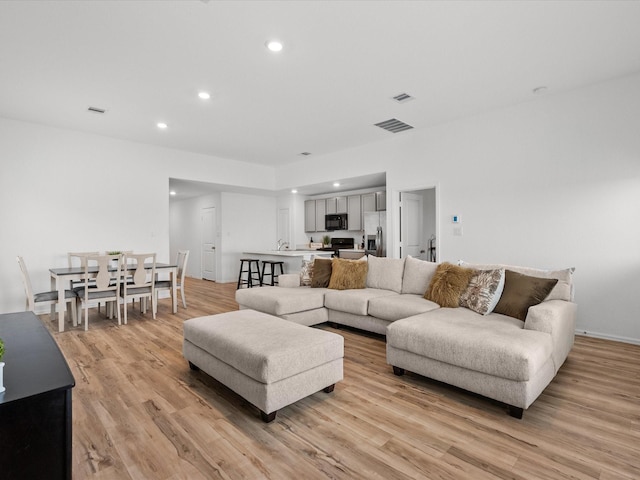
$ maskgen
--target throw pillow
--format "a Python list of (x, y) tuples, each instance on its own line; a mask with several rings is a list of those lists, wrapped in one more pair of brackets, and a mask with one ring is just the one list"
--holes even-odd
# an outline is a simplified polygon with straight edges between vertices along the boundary
[(408, 255), (405, 261), (405, 265), (402, 283), (402, 294), (409, 294), (424, 295), (437, 268), (438, 264), (431, 262), (422, 260), (409, 256)]
[(395, 259), (383, 257), (378, 257), (371, 255), (368, 260), (369, 266), (366, 281), (366, 286), (372, 288), (390, 290), (400, 294), (402, 288), (403, 273), (405, 266), (405, 259)]
[(504, 288), (505, 280), (505, 269), (494, 269), (492, 270), (477, 270), (471, 278), (467, 287), (460, 297), (460, 306), (468, 308), (473, 311), (482, 315), (486, 315), (492, 312), (500, 299)]
[(455, 308), (459, 306), (461, 293), (464, 291), (475, 271), (471, 269), (460, 267), (447, 262), (438, 265), (427, 290), (424, 295), (425, 299), (435, 302), (442, 307)]
[(506, 269), (504, 289), (501, 297), (494, 310), (495, 313), (499, 313), (525, 321), (529, 307), (536, 305), (544, 301), (554, 287), (558, 283), (558, 279), (548, 279), (529, 276)]
[(354, 289), (365, 289), (366, 283), (368, 268), (368, 262), (346, 259), (332, 258), (332, 272), (328, 288), (337, 290)]
[(332, 272), (332, 259), (326, 259), (316, 258), (314, 261), (314, 265), (311, 280), (311, 288), (324, 288), (328, 287), (330, 280)]
[(300, 275), (300, 286), (311, 286), (311, 280), (313, 272), (314, 260), (302, 260)]

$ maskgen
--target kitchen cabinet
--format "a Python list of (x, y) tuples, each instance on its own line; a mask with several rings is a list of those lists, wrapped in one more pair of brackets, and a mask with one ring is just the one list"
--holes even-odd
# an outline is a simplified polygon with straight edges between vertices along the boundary
[(379, 211), (386, 211), (386, 191), (375, 192), (376, 204), (376, 210)]
[(305, 200), (305, 232), (316, 232), (316, 200)]
[(361, 204), (363, 212), (371, 212), (376, 211), (376, 196), (375, 192), (371, 192), (373, 193), (369, 193), (361, 195)]
[(347, 196), (341, 196), (329, 198), (325, 200), (326, 206), (326, 214), (348, 213), (347, 200)]
[(362, 195), (362, 212), (386, 211), (386, 191), (380, 191), (378, 192), (374, 192)]
[(305, 232), (324, 232), (325, 230), (326, 203), (324, 198), (320, 200), (305, 200)]
[(362, 230), (362, 216), (361, 199), (361, 195), (352, 195), (347, 197), (348, 230), (358, 231)]
[(315, 215), (316, 221), (315, 219), (316, 232), (322, 232), (326, 231), (325, 226), (326, 204), (324, 200), (315, 200)]

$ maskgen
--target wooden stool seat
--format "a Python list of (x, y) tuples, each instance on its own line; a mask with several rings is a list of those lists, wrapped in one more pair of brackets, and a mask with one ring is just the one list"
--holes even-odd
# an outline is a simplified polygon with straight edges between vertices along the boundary
[[(247, 285), (247, 288), (251, 288), (255, 285), (260, 286), (262, 285), (260, 271), (259, 260), (251, 258), (241, 258), (240, 261), (241, 262), (237, 286), (237, 289), (240, 289), (242, 285)], [(246, 277), (243, 278), (243, 273), (246, 273)]]
[[(280, 274), (284, 274), (283, 261), (275, 261), (263, 260), (262, 271), (260, 277), (260, 281), (261, 285), (265, 285), (265, 275), (271, 277), (270, 285), (273, 286), (278, 284), (278, 277)], [(276, 272), (276, 269), (279, 265), (279, 272)], [(269, 270), (267, 272), (266, 267), (269, 266)]]

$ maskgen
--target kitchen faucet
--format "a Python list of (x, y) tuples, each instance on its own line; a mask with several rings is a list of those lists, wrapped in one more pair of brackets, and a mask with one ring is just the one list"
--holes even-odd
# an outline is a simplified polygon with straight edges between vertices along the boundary
[(283, 242), (282, 238), (281, 240), (280, 238), (277, 243), (277, 251), (280, 251), (282, 247), (288, 247), (289, 245), (289, 243), (287, 242)]

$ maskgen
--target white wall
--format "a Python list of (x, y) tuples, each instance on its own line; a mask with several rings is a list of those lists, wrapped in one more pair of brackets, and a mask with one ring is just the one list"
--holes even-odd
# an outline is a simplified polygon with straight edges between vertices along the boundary
[(0, 118), (0, 224), (3, 229), (0, 260), (0, 313), (24, 310), (25, 297), (15, 256), (19, 254), (25, 257), (35, 291), (50, 290), (49, 267), (66, 266), (67, 251), (126, 249), (157, 252), (159, 261), (168, 261), (176, 258), (169, 252), (169, 209), (168, 186), (170, 177), (259, 188), (273, 189), (275, 184), (274, 169), (224, 159), (11, 120)]
[(275, 250), (277, 239), (277, 217), (276, 198), (263, 196), (221, 192), (221, 231), (220, 282), (237, 281), (240, 263), (239, 261), (245, 251), (266, 250)]
[[(313, 177), (313, 183), (330, 180), (331, 172), (339, 170), (343, 176), (353, 176), (352, 165), (358, 165), (358, 175), (387, 170), (387, 194), (391, 194), (391, 212), (397, 209), (396, 192), (438, 184), (439, 212), (439, 259), (448, 261), (497, 262), (548, 268), (575, 267), (576, 301), (579, 307), (578, 329), (592, 334), (640, 342), (640, 305), (636, 299), (640, 292), (640, 137), (640, 74), (566, 93), (537, 97), (531, 102), (434, 127), (398, 134), (387, 141), (322, 157), (313, 164), (299, 163), (285, 166), (277, 170), (278, 188), (291, 188)], [(454, 237), (450, 218), (454, 213), (462, 217), (463, 237)], [(388, 227), (394, 222), (389, 214)]]
[[(453, 261), (500, 262), (550, 268), (575, 266), (576, 300), (579, 306), (579, 329), (595, 334), (640, 342), (640, 305), (636, 299), (640, 291), (640, 134), (640, 74), (566, 93), (550, 94), (514, 107), (396, 135), (381, 132), (387, 139), (374, 144), (274, 169), (233, 161), (9, 120), (0, 119), (0, 223), (4, 231), (2, 237), (0, 311), (6, 312), (24, 309), (24, 299), (15, 254), (25, 255), (36, 290), (49, 289), (48, 267), (65, 265), (67, 250), (119, 249), (156, 250), (161, 260), (169, 260), (168, 177), (278, 190), (332, 180), (335, 171), (347, 178), (386, 170), (390, 213), (397, 208), (394, 192), (438, 185), (439, 259)], [(233, 282), (240, 252), (249, 248), (271, 248), (276, 234), (276, 199), (258, 203), (257, 214), (246, 219), (246, 212), (257, 204), (247, 197), (223, 193), (221, 200), (222, 219), (221, 246), (230, 252), (221, 262), (225, 279)], [(465, 235), (454, 238), (449, 216), (460, 214)], [(388, 212), (388, 232), (395, 216)]]

